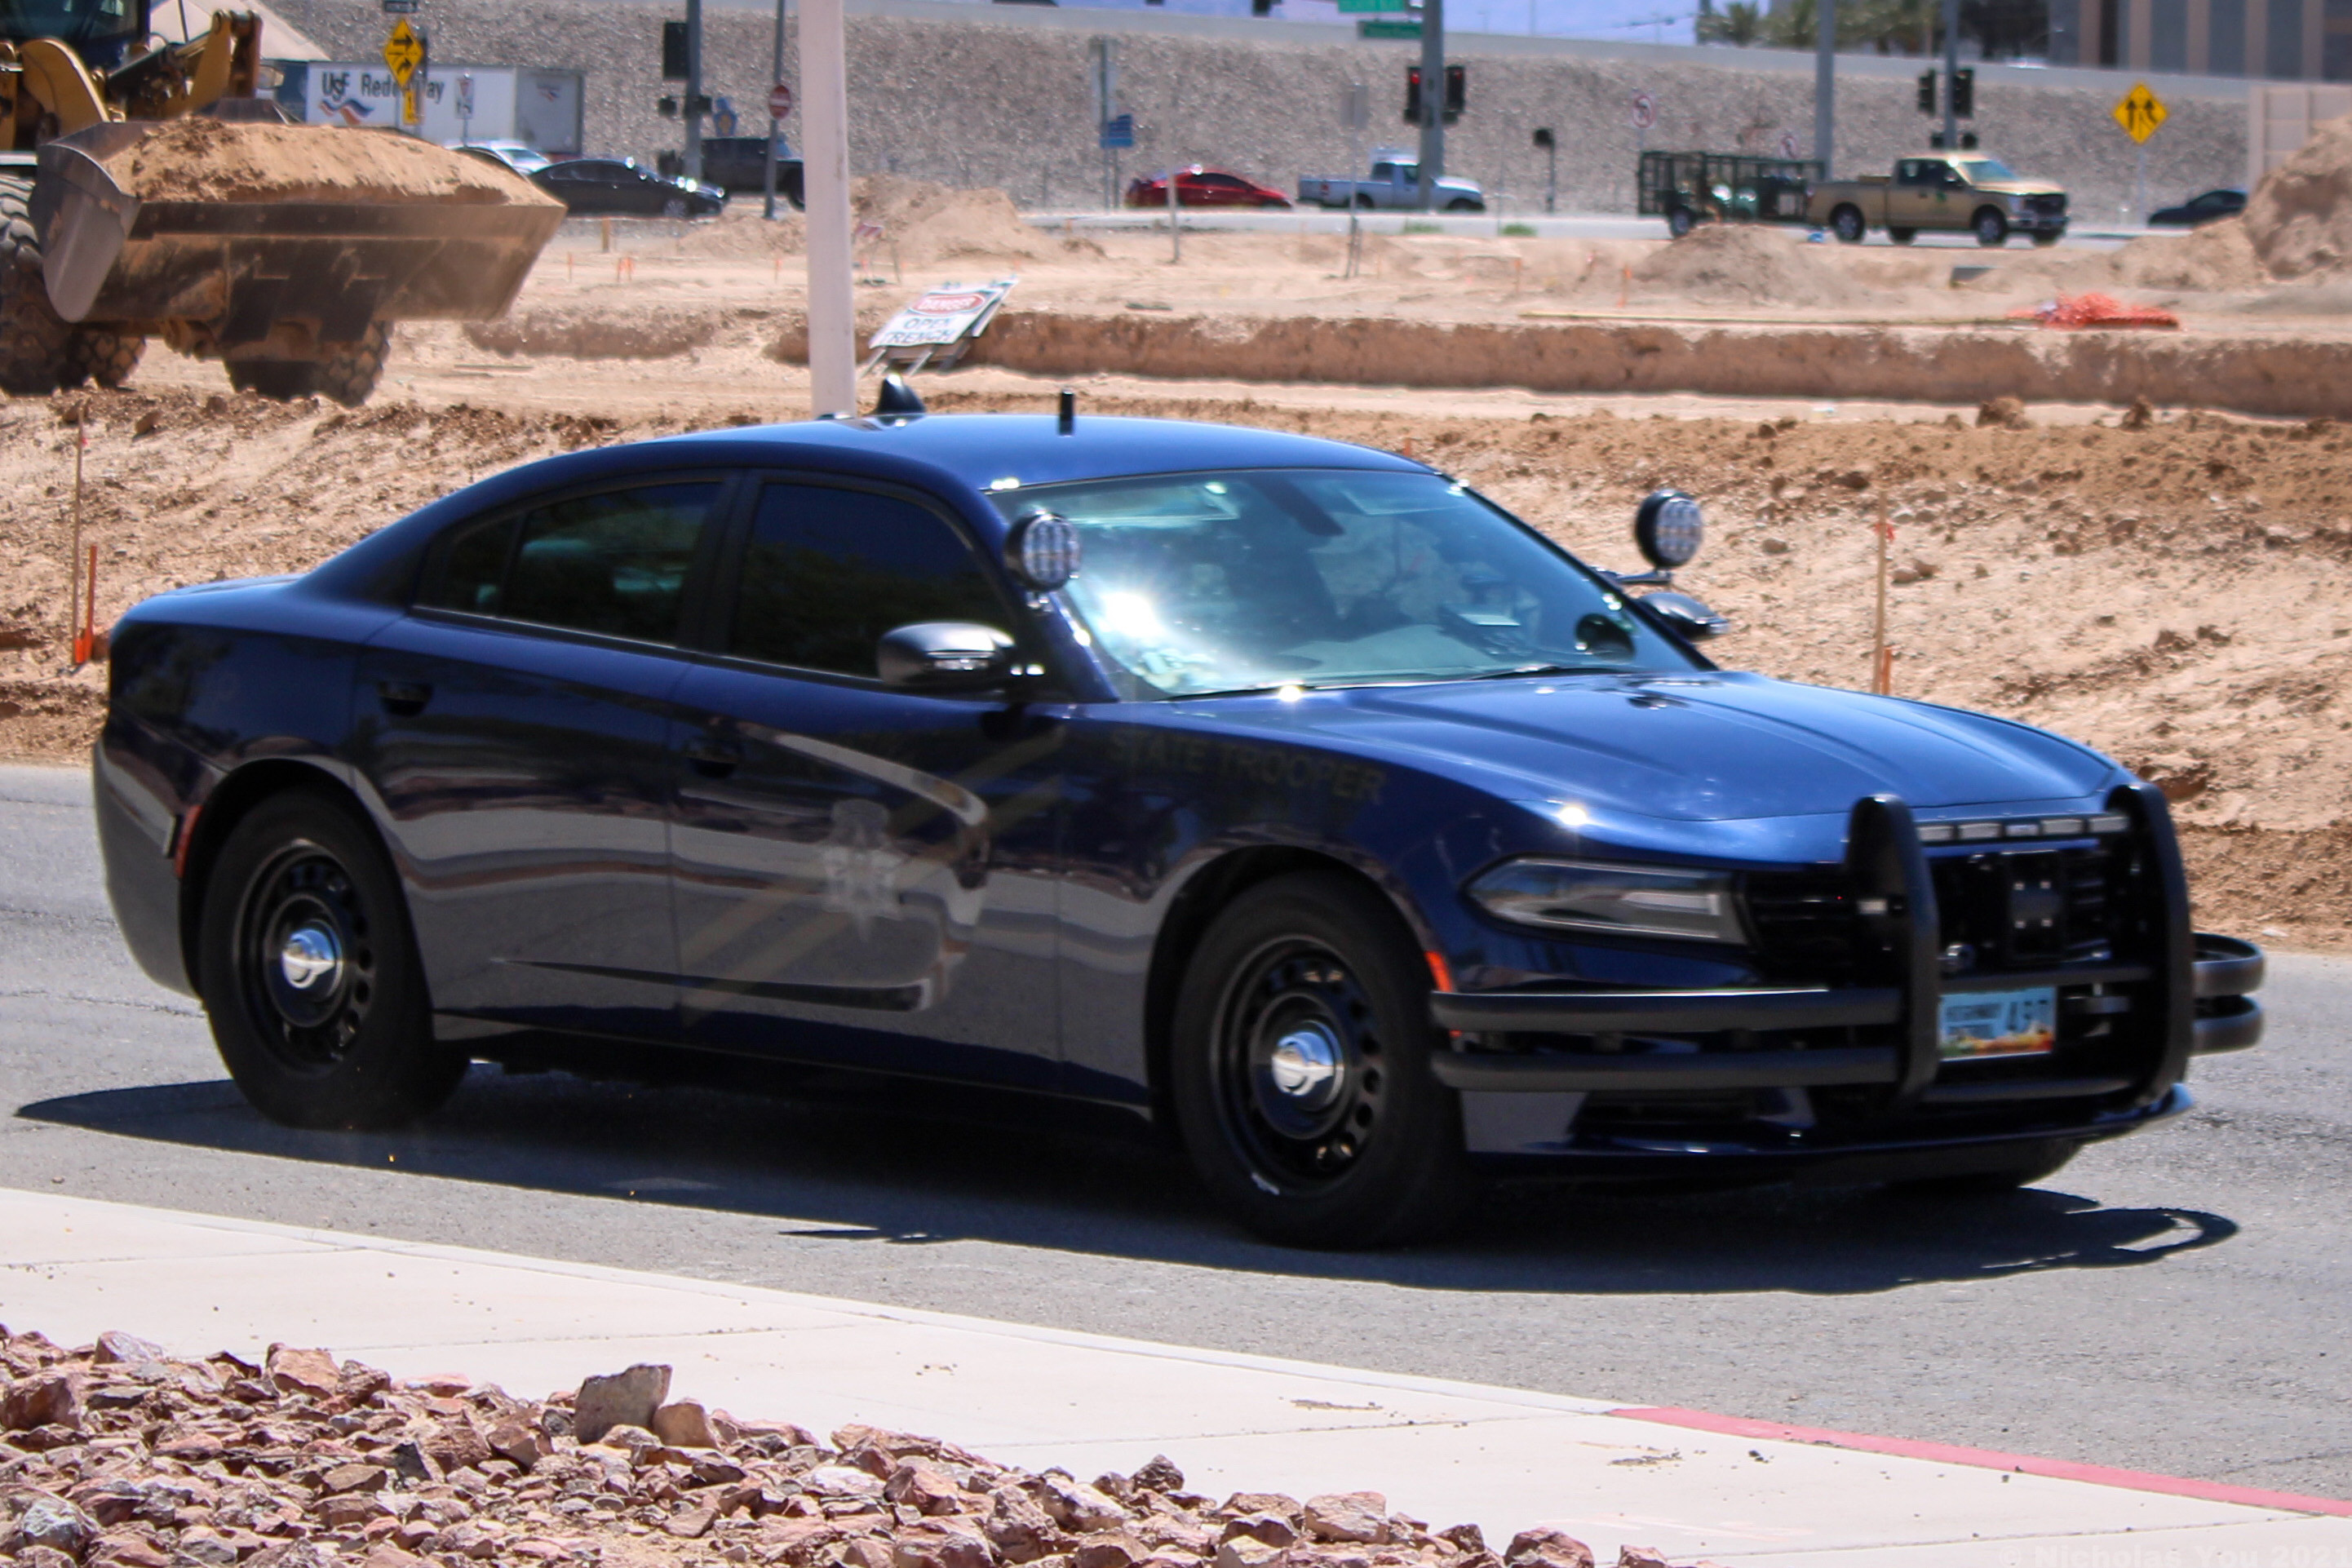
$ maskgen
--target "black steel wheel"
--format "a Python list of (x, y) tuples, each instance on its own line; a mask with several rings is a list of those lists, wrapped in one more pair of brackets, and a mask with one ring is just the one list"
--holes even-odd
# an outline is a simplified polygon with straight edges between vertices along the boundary
[(421, 971), (398, 882), (371, 830), (352, 809), (321, 794), (296, 790), (264, 801), (239, 821), (218, 853), (204, 889), (197, 954), (199, 987), (223, 1060), (247, 1099), (271, 1120), (300, 1127), (383, 1128), (410, 1121), (443, 1103), (466, 1071), (466, 1057), (435, 1043)]
[(1859, 208), (1850, 205), (1842, 205), (1834, 210), (1831, 217), (1831, 227), (1837, 238), (1843, 243), (1855, 244), (1861, 243), (1866, 236), (1866, 224)]
[(1454, 1098), (1430, 1075), (1427, 1058), (1436, 1033), (1426, 1016), (1429, 984), (1423, 961), (1395, 912), (1367, 887), (1336, 874), (1301, 873), (1252, 888), (1219, 915), (1192, 958), (1177, 1001), (1171, 1083), (1186, 1146), (1207, 1185), (1245, 1225), (1270, 1239), (1292, 1246), (1344, 1249), (1426, 1237), (1456, 1215), (1468, 1190)]

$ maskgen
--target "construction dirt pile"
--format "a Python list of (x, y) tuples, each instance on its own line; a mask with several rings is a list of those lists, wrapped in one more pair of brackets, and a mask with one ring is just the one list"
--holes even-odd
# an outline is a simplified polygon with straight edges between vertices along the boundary
[(1822, 248), (1794, 230), (1725, 224), (1702, 226), (1655, 251), (1632, 267), (1631, 279), (1645, 290), (1667, 290), (1699, 300), (1770, 305), (1783, 310), (1859, 305), (1873, 300), (1874, 291), (1824, 258)]
[(103, 160), (111, 177), (126, 193), (143, 201), (295, 202), (552, 205), (554, 201), (524, 178), (488, 160), (462, 155), (412, 137), (347, 128), (227, 122), (203, 116), (162, 122)]
[(2206, 225), (2181, 236), (2150, 235), (2128, 242), (2112, 254), (2115, 282), (2130, 288), (2216, 293), (2261, 289), (2273, 281), (2242, 218), (2233, 218)]
[[(641, 1364), (535, 1402), (456, 1375), (407, 1382), (320, 1350), (273, 1346), (258, 1366), (226, 1352), (190, 1361), (121, 1331), (77, 1351), (0, 1329), (0, 1553), (20, 1568), (159, 1568), (165, 1563), (241, 1563), (246, 1568), (421, 1568), (422, 1563), (596, 1564), (603, 1568), (755, 1563), (804, 1568), (1594, 1568), (1591, 1548), (1555, 1527), (1523, 1531), (1498, 1554), (1471, 1523), (1433, 1531), (1368, 1490), (1298, 1499), (1242, 1491), (1222, 1501), (1185, 1490), (1185, 1476), (1165, 1457), (1087, 1483), (1058, 1468), (1038, 1473), (996, 1464), (939, 1439), (851, 1425), (824, 1442), (788, 1422), (739, 1420), (689, 1400), (670, 1400), (671, 1368)], [(1663, 1554), (1629, 1545), (1619, 1568), (1668, 1568)]]
[(2253, 248), (2273, 275), (2284, 279), (2352, 272), (2352, 115), (2319, 124), (2303, 146), (2258, 184), (2241, 219)]
[(677, 240), (676, 250), (681, 255), (727, 260), (765, 260), (775, 257), (800, 256), (805, 252), (805, 221), (780, 200), (780, 216), (772, 221), (762, 216), (761, 195), (739, 196), (715, 219), (696, 224)]
[(964, 259), (1013, 260), (1043, 255), (1046, 238), (1022, 218), (1008, 195), (998, 189), (960, 189), (891, 174), (862, 176), (851, 182), (852, 207), (857, 224), (877, 226), (880, 237), (865, 242), (906, 262)]
[[(2107, 416), (2098, 425), (2037, 425), (2029, 412), (1982, 425), (1954, 418), (1620, 418), (1606, 413), (1489, 418), (1089, 391), (1087, 407), (1277, 426), (1416, 454), (1477, 486), (1600, 565), (1631, 564), (1630, 518), (1642, 493), (1674, 485), (1703, 498), (1715, 531), (1684, 584), (1735, 619), (1739, 631), (1713, 649), (1728, 665), (1831, 686), (1865, 685), (1874, 567), (1871, 526), (1883, 509), (1895, 527), (1890, 616), (1897, 694), (2000, 713), (2085, 740), (2161, 782), (2188, 833), (2202, 918), (2219, 928), (2314, 948), (2352, 943), (2352, 705), (2338, 707), (2352, 679), (2352, 426), (2262, 423), (2205, 414)], [(355, 414), (181, 390), (0, 404), (0, 753), (68, 760), (85, 756), (102, 707), (104, 668), (66, 668), (73, 407), (90, 415), (83, 536), (100, 546), (97, 624), (101, 629), (137, 600), (177, 584), (302, 569), (447, 489), (521, 460), (576, 446), (779, 416), (773, 398), (608, 420), (385, 402)], [(1048, 394), (958, 393), (951, 380), (926, 389), (942, 412), (1034, 405)]]

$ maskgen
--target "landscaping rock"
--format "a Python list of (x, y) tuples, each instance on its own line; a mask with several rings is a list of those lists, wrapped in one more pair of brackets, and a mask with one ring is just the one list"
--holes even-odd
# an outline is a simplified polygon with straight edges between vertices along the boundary
[(1307, 1533), (1325, 1542), (1381, 1544), (1390, 1541), (1386, 1499), (1381, 1493), (1366, 1491), (1340, 1494), (1326, 1494), (1307, 1500), (1304, 1515)]
[(574, 1402), (572, 1418), (573, 1435), (583, 1445), (597, 1442), (616, 1426), (628, 1426), (649, 1429), (653, 1416), (667, 1398), (673, 1373), (669, 1366), (640, 1363), (616, 1374), (588, 1377), (582, 1383)]

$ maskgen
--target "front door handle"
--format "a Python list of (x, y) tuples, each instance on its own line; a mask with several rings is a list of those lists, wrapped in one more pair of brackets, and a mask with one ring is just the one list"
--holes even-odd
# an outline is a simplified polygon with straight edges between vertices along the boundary
[(397, 716), (411, 717), (421, 713), (432, 699), (433, 689), (429, 684), (393, 680), (378, 681), (378, 691), (381, 703), (386, 710)]
[(740, 742), (719, 734), (706, 732), (687, 744), (683, 752), (697, 772), (708, 777), (721, 778), (732, 773), (743, 761), (743, 751)]

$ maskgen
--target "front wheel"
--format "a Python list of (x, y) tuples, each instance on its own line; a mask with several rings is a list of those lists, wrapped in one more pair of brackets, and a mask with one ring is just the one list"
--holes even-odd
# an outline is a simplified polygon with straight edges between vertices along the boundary
[(1860, 244), (1866, 236), (1866, 225), (1859, 209), (1850, 205), (1839, 206), (1832, 215), (1831, 226), (1837, 238), (1844, 244)]
[(303, 1128), (383, 1129), (409, 1122), (443, 1104), (465, 1074), (467, 1058), (433, 1039), (425, 984), (398, 879), (373, 836), (353, 810), (315, 792), (292, 791), (261, 802), (230, 831), (204, 888), (197, 945), (198, 986), (221, 1057), (245, 1098), (271, 1121)]
[(1448, 203), (1444, 210), (1450, 212), (1481, 212), (1485, 210), (1482, 203), (1465, 198), (1458, 198)]
[(276, 400), (290, 401), (308, 395), (321, 395), (350, 408), (363, 405), (378, 384), (388, 355), (390, 329), (387, 323), (373, 322), (358, 342), (330, 345), (321, 358), (315, 360), (243, 359), (227, 361), (226, 369), (232, 386)]
[(1887, 232), (1891, 240), (1896, 245), (1910, 245), (1916, 240), (1917, 231), (1914, 228), (1905, 227), (1890, 227)]
[(1218, 916), (1189, 963), (1176, 1005), (1171, 1079), (1178, 1121), (1193, 1163), (1214, 1195), (1249, 1228), (1279, 1244), (1315, 1248), (1353, 1248), (1408, 1242), (1441, 1230), (1460, 1210), (1470, 1190), (1454, 1098), (1432, 1077), (1428, 1059), (1436, 1034), (1427, 1016), (1429, 984), (1422, 959), (1397, 913), (1366, 886), (1334, 873), (1296, 873), (1253, 887)]
[(2033, 245), (2039, 247), (2045, 247), (2056, 245), (2063, 237), (2062, 232), (2035, 232), (2031, 236)]
[(1987, 247), (1997, 247), (2004, 246), (2009, 236), (2009, 225), (2003, 214), (1990, 208), (1979, 211), (1975, 216), (1972, 226), (1979, 246)]
[(38, 233), (30, 216), (32, 182), (25, 179), (0, 178), (0, 391), (17, 395), (45, 395), (73, 375), (68, 349), (75, 329), (58, 315), (47, 296)]
[(1696, 219), (1690, 209), (1685, 206), (1676, 206), (1667, 214), (1666, 222), (1672, 237), (1680, 238), (1690, 233), (1696, 225)]

